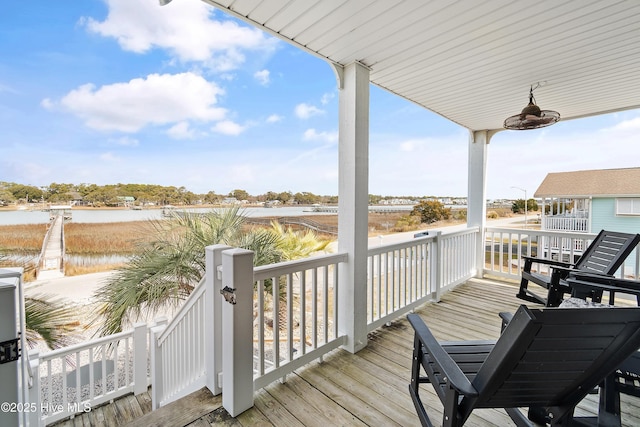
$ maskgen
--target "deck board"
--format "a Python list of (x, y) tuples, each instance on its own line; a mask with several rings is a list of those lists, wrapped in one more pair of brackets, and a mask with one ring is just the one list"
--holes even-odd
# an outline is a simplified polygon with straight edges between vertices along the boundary
[[(296, 426), (325, 427), (337, 425), (348, 426), (419, 426), (408, 390), (413, 343), (413, 331), (404, 316), (388, 325), (369, 333), (369, 345), (355, 355), (339, 349), (289, 375), (284, 383), (276, 382), (255, 393), (255, 406), (234, 419), (222, 408), (220, 396), (212, 397), (208, 391), (202, 390), (151, 413), (151, 399), (149, 393), (126, 397), (58, 424), (64, 426), (158, 425), (185, 427), (228, 426)], [(440, 303), (429, 303), (416, 310), (430, 327), (436, 337), (441, 340), (498, 339), (501, 323), (498, 313), (502, 311), (513, 312), (523, 302), (515, 297), (517, 288), (514, 284), (475, 279), (443, 295)], [(503, 410), (484, 409), (474, 411), (467, 424), (471, 426), (505, 426), (514, 424)], [(623, 426), (640, 425), (640, 399), (622, 395)], [(433, 421), (439, 425), (442, 414), (442, 407), (432, 388), (424, 387), (424, 403)], [(576, 411), (576, 415), (593, 414), (597, 408), (598, 395), (590, 395)], [(190, 412), (193, 405), (197, 407), (196, 412)]]

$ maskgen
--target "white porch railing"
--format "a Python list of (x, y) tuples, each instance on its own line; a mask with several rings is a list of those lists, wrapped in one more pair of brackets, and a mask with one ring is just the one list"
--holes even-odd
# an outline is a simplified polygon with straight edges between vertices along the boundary
[(154, 407), (160, 406), (196, 391), (206, 385), (206, 368), (205, 347), (206, 343), (205, 302), (205, 279), (203, 278), (168, 325), (162, 321), (157, 321), (158, 326), (152, 329), (152, 362), (153, 376), (155, 380), (152, 392), (152, 401), (157, 403)]
[[(508, 279), (521, 280), (522, 256), (535, 256), (541, 258), (559, 260), (574, 263), (597, 234), (573, 233), (550, 231), (514, 229), (488, 227), (485, 232), (486, 258), (484, 273)], [(631, 254), (617, 272), (615, 276), (633, 279), (640, 279), (640, 245)], [(539, 273), (544, 274), (551, 274), (547, 268), (542, 267)]]
[(369, 332), (402, 315), (429, 300), (438, 300), (442, 292), (468, 279), (473, 276), (475, 267), (474, 250), (478, 229), (476, 228), (444, 235), (439, 232), (434, 232), (430, 235), (405, 242), (373, 248), (368, 250), (367, 299), (367, 323)]
[(46, 425), (82, 412), (88, 412), (94, 407), (130, 393), (138, 394), (146, 391), (150, 381), (148, 374), (148, 330), (145, 323), (137, 324), (131, 330), (70, 346), (39, 355), (37, 351), (30, 353), (27, 359), (30, 367), (31, 384), (29, 390), (29, 405), (39, 417), (32, 417), (31, 425)]
[(589, 230), (589, 219), (584, 215), (579, 216), (573, 215), (568, 216), (560, 215), (553, 216), (545, 216), (544, 219), (543, 229), (547, 231), (581, 232), (586, 234)]
[(339, 286), (349, 286), (338, 282), (339, 265), (347, 261), (347, 254), (333, 254), (264, 266), (254, 268), (253, 276), (256, 286), (253, 317), (255, 329), (254, 344), (254, 388), (259, 389), (279, 378), (283, 378), (294, 370), (312, 361), (337, 348), (344, 343), (344, 337), (338, 334), (338, 315), (337, 298)]

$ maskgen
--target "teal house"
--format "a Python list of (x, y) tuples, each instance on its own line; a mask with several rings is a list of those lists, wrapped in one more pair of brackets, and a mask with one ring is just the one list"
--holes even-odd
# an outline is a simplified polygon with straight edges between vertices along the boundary
[[(548, 174), (534, 194), (534, 197), (541, 199), (541, 229), (547, 231), (561, 231), (575, 233), (589, 233), (596, 234), (604, 229), (614, 231), (630, 233), (640, 233), (640, 167), (636, 168), (625, 168), (552, 173)], [(637, 274), (640, 263), (640, 250), (638, 249), (626, 260), (622, 273), (631, 271)], [(574, 248), (574, 253), (579, 256), (582, 248)]]
[(640, 234), (640, 167), (632, 168), (588, 170), (569, 172), (549, 173), (535, 192), (534, 197), (540, 199), (542, 204), (541, 225), (542, 230), (593, 233), (597, 233), (603, 229)]

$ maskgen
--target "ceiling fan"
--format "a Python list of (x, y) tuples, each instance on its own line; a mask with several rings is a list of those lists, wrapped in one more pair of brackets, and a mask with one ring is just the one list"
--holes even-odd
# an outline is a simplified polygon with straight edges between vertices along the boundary
[(552, 125), (560, 120), (560, 115), (558, 112), (551, 110), (541, 110), (535, 103), (535, 99), (533, 96), (533, 90), (539, 87), (541, 85), (538, 83), (535, 88), (531, 85), (529, 97), (529, 104), (522, 110), (520, 114), (514, 115), (509, 117), (505, 120), (503, 125), (505, 129), (516, 130), (521, 130), (536, 129)]

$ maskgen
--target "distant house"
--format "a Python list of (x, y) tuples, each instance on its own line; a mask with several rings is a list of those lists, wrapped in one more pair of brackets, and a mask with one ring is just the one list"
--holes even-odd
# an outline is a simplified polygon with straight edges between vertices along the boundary
[(576, 232), (597, 233), (603, 229), (623, 232), (640, 233), (640, 168), (608, 169), (553, 173), (548, 174), (533, 196), (542, 200), (541, 229), (546, 230), (556, 230)]
[(67, 193), (70, 197), (71, 199), (70, 204), (73, 206), (82, 206), (86, 204), (83, 197), (79, 192), (75, 191), (72, 191)]
[(134, 205), (135, 201), (135, 198), (131, 196), (118, 196), (118, 206), (130, 207)]

